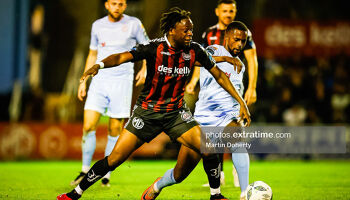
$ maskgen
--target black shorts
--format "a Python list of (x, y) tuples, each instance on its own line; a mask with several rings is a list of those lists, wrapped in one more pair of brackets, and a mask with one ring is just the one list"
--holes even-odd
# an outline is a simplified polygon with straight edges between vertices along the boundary
[(131, 116), (125, 126), (126, 129), (135, 135), (140, 139), (145, 142), (149, 142), (153, 139), (163, 131), (174, 141), (183, 134), (195, 126), (199, 125), (194, 119), (189, 109), (185, 107), (169, 112), (155, 112), (152, 110), (146, 110), (141, 107), (136, 105), (133, 110)]

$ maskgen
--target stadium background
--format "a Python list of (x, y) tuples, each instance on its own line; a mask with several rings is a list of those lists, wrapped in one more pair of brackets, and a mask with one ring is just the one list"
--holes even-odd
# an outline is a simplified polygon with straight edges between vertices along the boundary
[[(88, 51), (91, 23), (106, 14), (102, 0), (31, 0), (1, 0), (0, 5), (0, 58), (1, 62), (0, 85), (0, 164), (7, 161), (30, 160), (79, 160), (81, 156), (80, 148), (82, 124), (83, 104), (76, 98), (78, 79), (82, 73)], [(332, 1), (320, 0), (237, 0), (238, 10), (236, 19), (245, 22), (251, 31), (257, 46), (259, 69), (257, 89), (258, 97), (256, 104), (251, 107), (252, 121), (254, 125), (339, 125), (347, 127), (347, 145), (349, 143), (350, 103), (350, 83), (348, 79), (350, 72), (350, 16), (345, 0)], [(128, 0), (128, 7), (125, 13), (138, 17), (143, 23), (150, 38), (160, 37), (159, 20), (161, 13), (170, 7), (177, 6), (191, 11), (194, 24), (194, 41), (200, 41), (202, 31), (218, 22), (214, 12), (217, 0)], [(175, 159), (177, 146), (170, 143), (166, 136), (162, 135), (151, 144), (146, 145), (133, 155), (133, 159)], [(252, 155), (252, 161), (261, 159), (272, 160), (320, 160), (329, 159), (337, 161), (344, 160), (349, 167), (349, 145), (346, 154), (256, 154)], [(98, 132), (97, 146), (94, 158), (102, 158), (106, 139), (106, 119), (102, 119)], [(188, 100), (193, 101), (194, 96), (185, 96)], [(135, 88), (136, 94), (141, 88)]]

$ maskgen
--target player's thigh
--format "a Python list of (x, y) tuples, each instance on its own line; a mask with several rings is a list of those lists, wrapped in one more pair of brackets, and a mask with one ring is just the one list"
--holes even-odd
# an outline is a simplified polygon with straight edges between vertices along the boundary
[(111, 153), (108, 157), (108, 162), (110, 166), (116, 167), (118, 166), (126, 160), (135, 150), (141, 146), (144, 142), (141, 140), (135, 135), (129, 131), (125, 129), (123, 129), (117, 142), (114, 147), (113, 151)]
[(84, 110), (84, 118), (83, 127), (84, 131), (88, 132), (91, 131), (96, 130), (96, 127), (101, 115), (100, 113), (94, 110)]
[(174, 169), (174, 177), (177, 182), (180, 182), (186, 178), (192, 171), (196, 166), (200, 160), (201, 159), (201, 155), (188, 147), (181, 145), (181, 147), (178, 156), (176, 165)]
[(133, 89), (133, 82), (132, 80), (122, 79), (118, 79), (117, 81), (113, 82), (110, 83), (110, 89), (108, 92), (109, 106), (108, 104), (106, 115), (112, 118), (128, 118), (130, 117), (131, 109), (132, 93)]
[(195, 126), (181, 135), (181, 136), (177, 138), (177, 141), (189, 148), (190, 148), (195, 151), (195, 152), (200, 153), (201, 139), (200, 140), (201, 134), (201, 130), (198, 124), (197, 126)]

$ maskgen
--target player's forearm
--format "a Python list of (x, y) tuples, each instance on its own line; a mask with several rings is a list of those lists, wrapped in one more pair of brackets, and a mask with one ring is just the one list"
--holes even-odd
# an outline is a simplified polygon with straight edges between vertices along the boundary
[(256, 89), (258, 72), (258, 63), (257, 59), (256, 50), (254, 49), (250, 49), (245, 51), (244, 52), (247, 62), (248, 74), (248, 89)]
[(84, 71), (85, 72), (91, 67), (94, 65), (97, 59), (97, 51), (95, 50), (90, 50), (88, 56), (86, 60), (86, 62), (85, 66)]
[(200, 68), (198, 67), (194, 67), (193, 73), (190, 81), (191, 84), (196, 85), (199, 80), (200, 74)]
[(116, 67), (120, 65), (121, 64), (131, 61), (133, 58), (132, 54), (128, 52), (124, 52), (124, 53), (113, 54), (102, 60), (103, 66), (99, 66), (102, 68), (105, 68)]

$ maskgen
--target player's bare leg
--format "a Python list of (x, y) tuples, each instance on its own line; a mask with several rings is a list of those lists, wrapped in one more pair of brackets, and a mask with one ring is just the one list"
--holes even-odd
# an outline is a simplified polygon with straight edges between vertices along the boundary
[[(249, 183), (249, 167), (250, 163), (249, 159), (249, 155), (245, 149), (242, 153), (243, 149), (239, 149), (240, 153), (237, 153), (233, 151), (232, 156), (232, 160), (234, 167), (234, 172), (237, 174), (234, 174), (234, 183), (237, 188), (235, 179), (237, 179), (238, 185), (239, 187), (240, 185), (241, 192), (240, 199), (245, 199), (245, 195), (244, 192)], [(224, 132), (229, 132), (226, 128), (233, 127), (241, 127), (242, 125), (236, 121), (235, 120), (231, 122), (225, 127)]]
[[(112, 151), (118, 139), (121, 132), (122, 132), (124, 121), (124, 119), (110, 118), (109, 121), (108, 130), (108, 134), (107, 143), (105, 149), (105, 156), (109, 156)], [(111, 172), (109, 172), (102, 178), (101, 182), (103, 187), (110, 187), (110, 181)]]
[(82, 169), (78, 176), (72, 181), (71, 180), (71, 185), (76, 185), (80, 183), (80, 182), (83, 178), (90, 168), (91, 163), (93, 155), (95, 151), (96, 145), (96, 128), (101, 115), (99, 112), (91, 110), (85, 110), (84, 113), (83, 131), (82, 142)]

